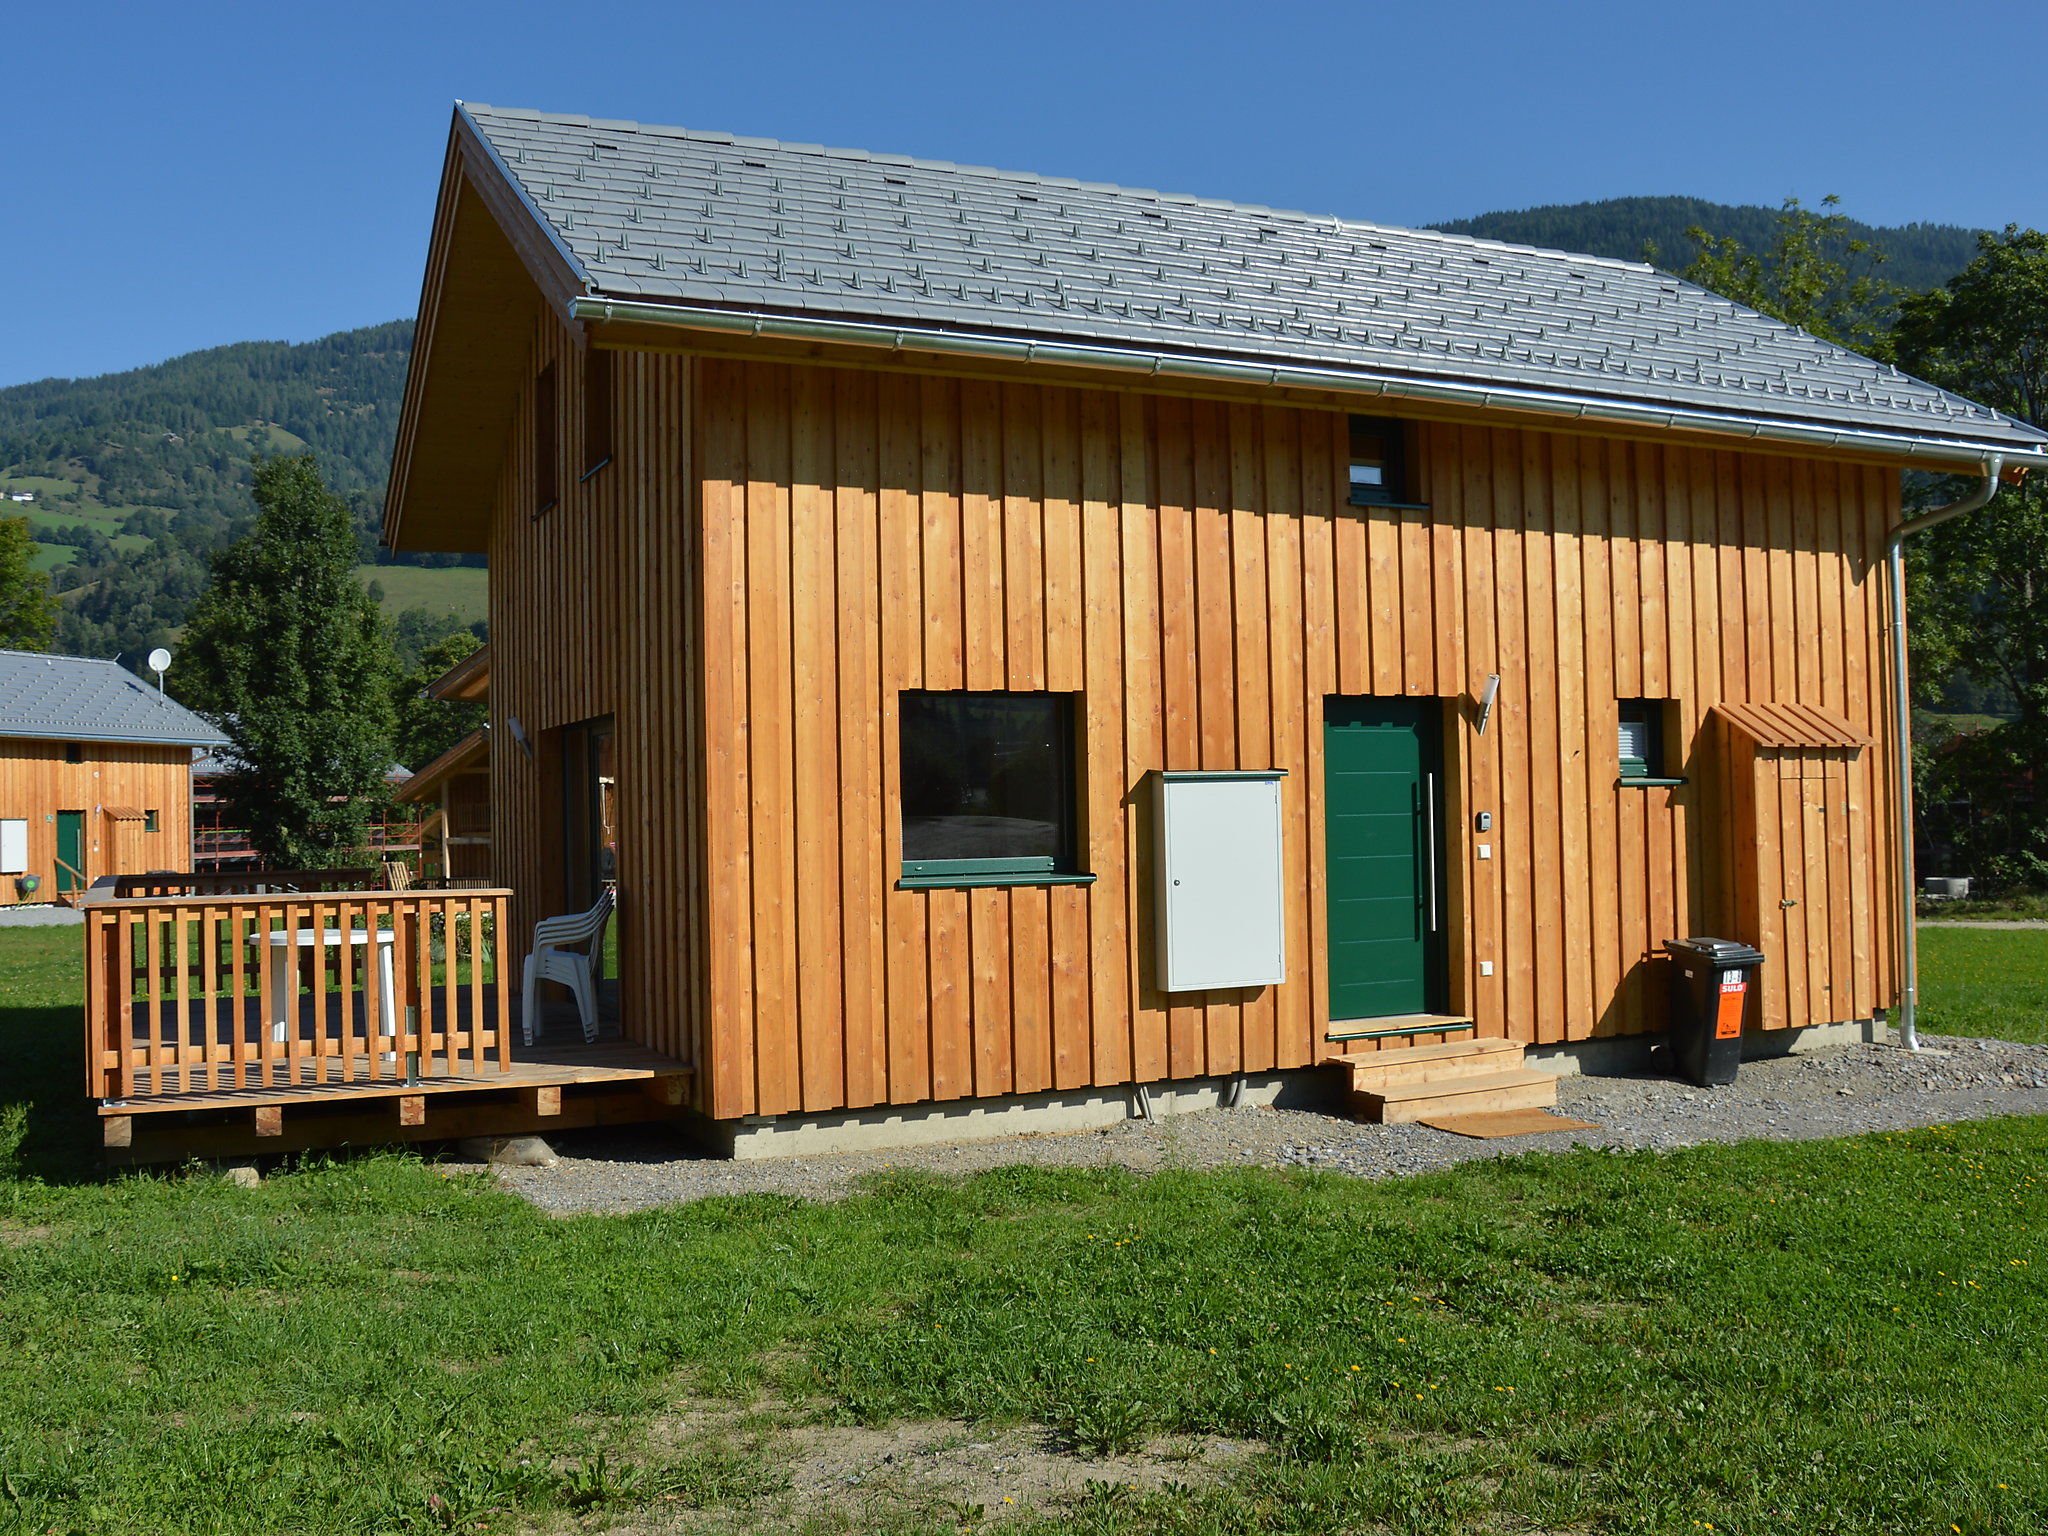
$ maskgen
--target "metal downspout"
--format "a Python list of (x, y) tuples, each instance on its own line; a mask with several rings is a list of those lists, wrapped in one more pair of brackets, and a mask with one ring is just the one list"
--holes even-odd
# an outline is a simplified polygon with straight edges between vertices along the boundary
[(1917, 952), (1914, 847), (1914, 813), (1903, 547), (1906, 538), (1944, 521), (1981, 509), (1996, 495), (2004, 456), (1993, 454), (1984, 459), (1982, 486), (1962, 499), (1906, 520), (1891, 530), (1886, 539), (1890, 582), (1892, 661), (1894, 688), (1894, 736), (1898, 815), (1896, 834), (1900, 888), (1900, 916), (1903, 987), (1899, 1010), (1899, 1027), (1905, 1049), (1920, 1051), (1916, 1025), (1917, 987)]

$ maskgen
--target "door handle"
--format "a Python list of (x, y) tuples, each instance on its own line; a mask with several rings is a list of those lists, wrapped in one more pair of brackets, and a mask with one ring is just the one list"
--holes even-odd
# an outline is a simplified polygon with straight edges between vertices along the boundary
[(1426, 773), (1424, 786), (1425, 842), (1423, 863), (1426, 875), (1429, 924), (1429, 932), (1436, 933), (1439, 925), (1436, 856), (1435, 773)]

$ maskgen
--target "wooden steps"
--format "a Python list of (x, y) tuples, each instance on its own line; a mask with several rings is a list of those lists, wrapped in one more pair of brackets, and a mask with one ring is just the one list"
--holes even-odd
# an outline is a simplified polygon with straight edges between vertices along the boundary
[(1474, 1040), (1325, 1057), (1325, 1064), (1348, 1068), (1352, 1110), (1359, 1118), (1379, 1123), (1407, 1123), (1426, 1117), (1552, 1106), (1556, 1101), (1556, 1076), (1522, 1066), (1524, 1048), (1518, 1041)]
[(1469, 1033), (1475, 1026), (1470, 1016), (1424, 1013), (1332, 1022), (1323, 1039), (1332, 1043), (1358, 1040), (1434, 1034), (1451, 1035)]

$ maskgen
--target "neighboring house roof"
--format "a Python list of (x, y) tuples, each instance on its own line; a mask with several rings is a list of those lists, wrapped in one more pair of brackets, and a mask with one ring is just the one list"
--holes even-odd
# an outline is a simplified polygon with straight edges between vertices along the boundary
[(488, 731), (480, 728), (465, 736), (453, 746), (421, 769), (393, 791), (394, 800), (409, 803), (422, 803), (438, 800), (448, 781), (465, 773), (487, 771), (489, 759)]
[(228, 738), (200, 717), (165, 696), (116, 662), (0, 649), (0, 737), (162, 744), (204, 747), (224, 744)]
[[(240, 771), (237, 765), (225, 752), (207, 752), (198, 755), (193, 765), (195, 779), (205, 781), (231, 775)], [(411, 770), (400, 764), (391, 764), (383, 775), (387, 783), (396, 784), (404, 782), (411, 776)]]
[(482, 702), (489, 698), (491, 653), (487, 642), (427, 685), (423, 691), (433, 699), (451, 702)]
[(1644, 265), (1196, 197), (857, 151), (468, 104), (458, 108), (587, 295), (662, 305), (910, 326), (920, 334), (958, 330), (1351, 371), (1385, 380), (1455, 380), (1473, 386), (1964, 443), (2040, 456), (2048, 435)]

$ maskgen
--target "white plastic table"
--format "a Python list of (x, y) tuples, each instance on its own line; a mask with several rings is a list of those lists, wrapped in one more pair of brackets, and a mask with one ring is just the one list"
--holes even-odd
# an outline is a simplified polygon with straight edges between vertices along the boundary
[[(342, 944), (367, 945), (372, 937), (370, 929), (305, 928), (252, 934), (247, 941), (252, 946), (262, 941), (277, 949), (339, 948)], [(378, 1028), (381, 1036), (396, 1037), (395, 930), (375, 930), (378, 970)], [(280, 958), (272, 963), (268, 1003), (272, 1041), (285, 1041), (296, 995), (296, 967)], [(395, 1052), (384, 1052), (381, 1059), (395, 1059)]]

